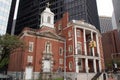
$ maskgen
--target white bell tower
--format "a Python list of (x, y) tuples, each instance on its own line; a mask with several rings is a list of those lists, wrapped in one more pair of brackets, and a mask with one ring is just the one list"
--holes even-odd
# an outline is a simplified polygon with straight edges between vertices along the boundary
[(50, 5), (51, 4), (47, 3), (47, 7), (46, 8), (41, 14), (41, 23), (40, 27), (45, 26), (52, 28), (54, 28), (54, 13), (52, 12), (51, 11), (49, 7)]

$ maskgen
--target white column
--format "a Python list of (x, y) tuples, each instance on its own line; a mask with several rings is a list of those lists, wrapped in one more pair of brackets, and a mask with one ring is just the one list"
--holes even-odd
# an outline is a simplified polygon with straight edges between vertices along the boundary
[(90, 72), (89, 71), (88, 60), (86, 57), (85, 61), (85, 65), (86, 73)]
[(96, 42), (97, 52), (100, 58), (100, 48), (99, 44), (98, 33), (96, 35)]
[(93, 32), (91, 30), (91, 40), (93, 40)]
[(74, 33), (75, 45), (75, 54), (77, 54), (77, 38), (76, 27), (74, 25)]
[(96, 60), (94, 58), (93, 63), (94, 61), (93, 67), (94, 65), (94, 71), (96, 74), (97, 70), (96, 65)]
[[(93, 40), (93, 32), (91, 30), (91, 40)], [(94, 50), (94, 46), (92, 49), (93, 55), (94, 57), (95, 55)]]
[(78, 58), (77, 57), (75, 58), (76, 64), (76, 72), (79, 73), (79, 69), (78, 62)]
[(87, 51), (86, 44), (87, 43), (86, 38), (86, 34), (85, 29), (83, 29), (83, 33), (84, 41), (84, 47), (85, 55), (87, 55)]

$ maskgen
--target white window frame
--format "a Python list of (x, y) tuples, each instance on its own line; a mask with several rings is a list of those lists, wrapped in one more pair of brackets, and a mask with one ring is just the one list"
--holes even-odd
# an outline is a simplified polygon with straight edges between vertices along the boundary
[(69, 69), (71, 72), (73, 65), (72, 61), (71, 60), (69, 63)]
[(58, 26), (58, 31), (61, 31), (62, 29), (62, 25), (60, 23)]
[(28, 64), (29, 62), (32, 63), (33, 61), (33, 56), (28, 56), (27, 59)]
[(72, 53), (73, 49), (72, 45), (69, 45), (68, 49), (69, 53)]
[(29, 50), (27, 51), (32, 52), (33, 52), (34, 44), (34, 42), (29, 42)]
[(63, 59), (61, 57), (59, 60), (59, 64), (63, 65), (61, 64), (63, 64)]
[(81, 31), (79, 30), (78, 29), (76, 33), (77, 37), (81, 37)]
[[(77, 54), (83, 54), (82, 53), (82, 46), (81, 42), (78, 42), (77, 44)], [(78, 45), (79, 43), (80, 45), (79, 47)], [(79, 52), (78, 50), (80, 50), (80, 53)]]
[(68, 31), (68, 37), (72, 37), (72, 32), (70, 31), (72, 30)]

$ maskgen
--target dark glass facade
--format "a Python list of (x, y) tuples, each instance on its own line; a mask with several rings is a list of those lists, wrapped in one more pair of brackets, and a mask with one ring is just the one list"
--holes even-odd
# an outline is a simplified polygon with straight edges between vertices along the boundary
[(49, 1), (51, 5), (50, 7), (53, 13), (54, 12), (55, 14), (55, 21), (59, 20), (62, 16), (65, 11), (69, 12), (69, 20), (75, 19), (76, 20), (84, 20), (84, 21), (89, 23), (95, 26), (96, 26), (96, 28), (100, 30), (98, 15), (97, 9), (96, 0), (20, 0), (19, 6), (17, 19), (16, 21), (15, 34), (19, 34), (25, 26), (26, 27), (30, 27), (36, 29), (38, 29), (40, 24), (40, 16), (41, 12), (45, 9), (47, 1), (48, 3)]
[(65, 6), (65, 11), (68, 11), (69, 13), (69, 17), (71, 21), (72, 19), (79, 20), (84, 20), (84, 21), (89, 23), (93, 25), (98, 29), (100, 30), (100, 27), (98, 14), (96, 0), (64, 0)]

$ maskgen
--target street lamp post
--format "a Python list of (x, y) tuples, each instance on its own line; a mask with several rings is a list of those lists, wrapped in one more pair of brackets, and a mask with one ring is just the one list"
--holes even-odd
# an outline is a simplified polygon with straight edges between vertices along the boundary
[(65, 39), (64, 45), (65, 49), (64, 47), (64, 80), (66, 80), (66, 41)]

